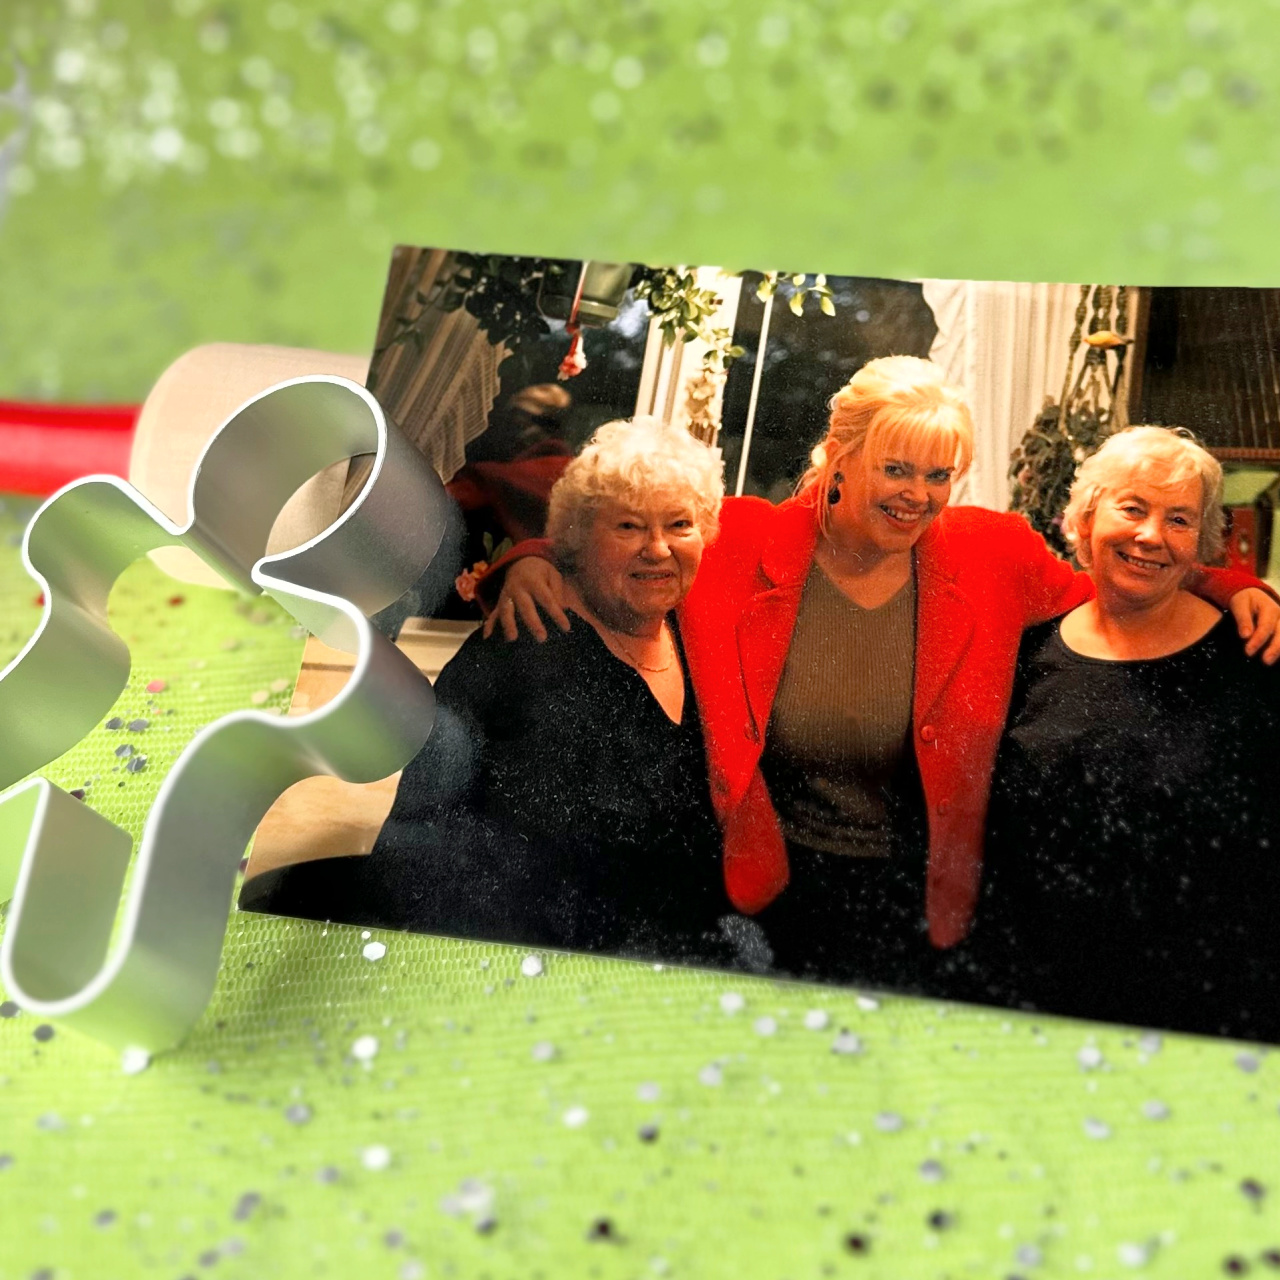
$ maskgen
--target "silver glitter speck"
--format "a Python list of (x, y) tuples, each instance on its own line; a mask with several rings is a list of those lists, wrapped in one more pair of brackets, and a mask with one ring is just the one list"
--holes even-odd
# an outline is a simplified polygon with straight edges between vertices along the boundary
[(1150, 1261), (1154, 1251), (1154, 1247), (1151, 1243), (1127, 1242), (1117, 1247), (1117, 1257), (1122, 1264), (1134, 1268), (1143, 1267)]
[(242, 1194), (234, 1209), (232, 1216), (235, 1221), (246, 1221), (261, 1204), (261, 1195), (253, 1190)]
[(376, 1036), (365, 1035), (356, 1039), (351, 1046), (351, 1054), (358, 1060), (364, 1062), (372, 1061), (379, 1051), (379, 1042)]
[(847, 1029), (842, 1029), (832, 1042), (831, 1052), (842, 1055), (855, 1055), (862, 1052), (862, 1043), (860, 1037)]
[(451, 1217), (462, 1217), (470, 1214), (475, 1217), (478, 1230), (481, 1220), (492, 1218), (494, 1194), (493, 1188), (479, 1178), (469, 1177), (462, 1180), (455, 1191), (443, 1197), (439, 1203), (440, 1210)]
[(284, 1109), (284, 1117), (291, 1124), (300, 1125), (308, 1123), (311, 1119), (313, 1114), (312, 1108), (304, 1103), (294, 1103)]
[(125, 1075), (136, 1075), (147, 1069), (151, 1062), (151, 1055), (146, 1049), (138, 1047), (127, 1047), (121, 1053), (121, 1069)]

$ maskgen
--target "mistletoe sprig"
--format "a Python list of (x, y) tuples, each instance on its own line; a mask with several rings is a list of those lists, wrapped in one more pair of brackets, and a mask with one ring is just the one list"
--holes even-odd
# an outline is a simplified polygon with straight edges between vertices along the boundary
[(784, 279), (790, 285), (789, 308), (797, 317), (803, 314), (806, 301), (811, 296), (817, 298), (821, 313), (833, 318), (836, 313), (832, 289), (828, 286), (825, 274), (820, 273), (814, 276), (812, 284), (807, 284), (808, 275), (801, 273), (787, 275), (777, 272), (767, 272), (757, 288), (757, 297), (763, 302), (775, 296)]
[(639, 267), (633, 279), (635, 296), (646, 300), (667, 345), (680, 341), (700, 340), (709, 348), (703, 355), (703, 367), (725, 370), (744, 353), (744, 348), (733, 343), (731, 330), (726, 327), (712, 327), (709, 321), (722, 304), (722, 299), (716, 291), (699, 285), (693, 272), (676, 268)]

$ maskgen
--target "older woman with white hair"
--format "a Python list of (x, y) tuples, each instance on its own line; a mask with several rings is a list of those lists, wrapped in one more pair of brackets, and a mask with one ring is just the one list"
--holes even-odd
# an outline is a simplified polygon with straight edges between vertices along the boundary
[(437, 722), (425, 747), (402, 773), (393, 808), (370, 855), (293, 867), (254, 904), (264, 910), (530, 944), (697, 961), (731, 961), (735, 952), (716, 922), (732, 912), (721, 878), (721, 842), (708, 790), (702, 731), (673, 613), (695, 581), (705, 543), (715, 536), (724, 480), (720, 453), (652, 418), (604, 424), (567, 468), (551, 493), (548, 532), (565, 583), (570, 625), (546, 643), (491, 644), (474, 634), (445, 667), (436, 684)]
[(1280, 670), (1247, 659), (1229, 618), (1185, 588), (1196, 566), (1219, 555), (1223, 533), (1222, 474), (1218, 461), (1180, 430), (1141, 425), (1118, 433), (1080, 467), (1064, 517), (1064, 532), (1097, 588), (1095, 598), (1025, 634), (993, 788), (984, 894), (972, 944), (990, 994), (1041, 1010), (1202, 1032), (1273, 1038), (1280, 1029), (1280, 977), (1274, 916), (1280, 901), (1280, 771), (1274, 751), (1280, 724)]

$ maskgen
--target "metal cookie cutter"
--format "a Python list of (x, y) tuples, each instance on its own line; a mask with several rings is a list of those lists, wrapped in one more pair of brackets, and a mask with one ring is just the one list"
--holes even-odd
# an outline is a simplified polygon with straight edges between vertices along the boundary
[[(357, 655), (353, 675), (335, 700), (310, 715), (285, 719), (250, 710), (227, 715), (196, 734), (167, 775), (146, 821), (114, 946), (111, 941), (131, 852), (129, 835), (42, 777), (29, 780), (0, 797), (0, 903), (13, 896), (0, 957), (0, 982), (27, 1011), (66, 1022), (117, 1046), (157, 1050), (175, 1044), (198, 1019), (213, 991), (238, 863), (253, 832), (275, 799), (292, 784), (317, 773), (365, 783), (397, 771), (417, 753), (431, 730), (435, 703), (429, 681), (366, 618), (400, 597), (418, 579), (441, 545), (449, 500), (437, 476), (364, 388), (339, 377), (311, 376), (280, 383), (242, 405), (209, 441), (191, 477), (189, 524), (180, 528), (127, 483), (107, 476), (70, 484), (41, 506), (24, 536), (23, 561), (46, 595), (41, 624), (21, 653), (0, 675), (0, 786), (7, 786), (60, 755), (96, 726), (124, 688), (130, 667), (129, 649), (107, 624), (107, 601), (113, 581), (131, 562), (159, 546), (189, 547), (228, 581), (252, 593), (266, 592), (325, 643)], [(376, 455), (371, 474), (358, 498), (329, 528), (294, 550), (263, 556), (274, 519), (296, 488), (328, 465), (362, 452)]]

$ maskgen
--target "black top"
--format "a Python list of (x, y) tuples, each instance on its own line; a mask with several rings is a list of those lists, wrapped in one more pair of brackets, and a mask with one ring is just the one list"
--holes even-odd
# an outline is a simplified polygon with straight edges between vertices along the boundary
[(1232, 621), (1225, 616), (1203, 639), (1174, 654), (1153, 660), (1109, 661), (1079, 655), (1064, 645), (1057, 621), (1032, 629), (1023, 637), (1007, 727), (997, 761), (990, 812), (984, 890), (971, 941), (991, 995), (1042, 1010), (1199, 1032), (1268, 1037), (1280, 1030), (1280, 967), (1277, 950), (1280, 777), (1277, 730), (1280, 725), (1280, 672), (1246, 656)]
[(393, 808), (370, 855), (306, 863), (250, 881), (245, 893), (257, 910), (513, 942), (647, 957), (715, 961), (725, 958), (716, 920), (732, 911), (723, 886), (721, 839), (709, 799), (702, 733), (692, 687), (686, 673), (683, 723), (671, 722), (638, 672), (615, 657), (588, 623), (576, 617), (568, 634), (550, 626), (545, 644), (524, 637), (513, 643), (470, 636), (436, 681), (437, 718), (428, 742), (402, 773)]

